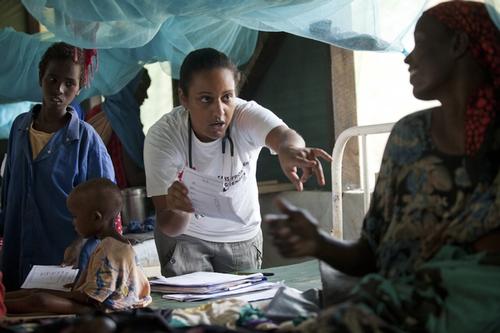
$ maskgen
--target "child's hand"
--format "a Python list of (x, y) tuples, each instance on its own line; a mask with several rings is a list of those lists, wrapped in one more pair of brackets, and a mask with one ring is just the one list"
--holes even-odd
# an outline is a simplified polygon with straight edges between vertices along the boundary
[(74, 290), (73, 289), (73, 288), (75, 284), (74, 281), (73, 283), (69, 283), (62, 286), (66, 289)]
[(80, 251), (77, 249), (72, 245), (71, 245), (65, 249), (63, 261), (60, 265), (64, 267), (66, 266), (70, 266), (74, 268), (77, 267), (78, 263), (78, 259)]
[(85, 239), (81, 237), (79, 237), (69, 245), (66, 249), (64, 253), (64, 257), (61, 266), (70, 266), (76, 268), (78, 264), (78, 260), (80, 253), (85, 241)]

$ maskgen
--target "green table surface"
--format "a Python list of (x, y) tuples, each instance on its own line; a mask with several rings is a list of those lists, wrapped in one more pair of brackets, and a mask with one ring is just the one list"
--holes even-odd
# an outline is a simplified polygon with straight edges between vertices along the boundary
[[(283, 281), (288, 286), (303, 291), (312, 288), (321, 288), (321, 281), (319, 269), (319, 262), (316, 260), (311, 260), (302, 263), (291, 265), (275, 267), (259, 270), (255, 272), (272, 273), (275, 275), (267, 277), (270, 282), (276, 282)], [(198, 302), (180, 302), (162, 299), (161, 297), (162, 293), (152, 293), (153, 302), (150, 307), (158, 309), (195, 307), (201, 304), (207, 303), (210, 301)]]

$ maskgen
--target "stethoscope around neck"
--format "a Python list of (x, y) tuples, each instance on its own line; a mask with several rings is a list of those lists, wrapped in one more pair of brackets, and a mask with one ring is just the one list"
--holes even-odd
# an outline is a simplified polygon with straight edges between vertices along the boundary
[[(188, 151), (189, 157), (188, 155), (189, 168), (193, 169), (192, 162), (192, 127), (190, 117), (188, 117)], [(234, 144), (230, 136), (230, 132), (229, 125), (226, 130), (225, 134), (222, 140), (222, 154), (225, 154), (226, 148), (226, 141), (229, 141), (230, 147), (230, 153), (232, 158), (234, 155)]]

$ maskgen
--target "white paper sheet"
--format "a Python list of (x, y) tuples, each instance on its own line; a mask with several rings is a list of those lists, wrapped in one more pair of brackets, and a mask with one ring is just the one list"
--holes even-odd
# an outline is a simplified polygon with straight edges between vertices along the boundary
[(226, 196), (221, 192), (223, 186), (222, 181), (216, 177), (203, 174), (196, 171), (190, 168), (185, 168), (182, 177), (182, 182), (185, 184), (189, 191), (188, 196), (191, 201), (196, 214), (198, 214), (215, 218), (222, 218), (244, 223), (245, 221), (239, 216), (236, 213), (235, 207), (232, 200), (233, 196)]
[(159, 284), (166, 285), (183, 287), (204, 286), (209, 286), (221, 284), (229, 282), (239, 281), (251, 279), (262, 279), (264, 275), (261, 273), (257, 273), (246, 275), (241, 275), (224, 273), (212, 272), (195, 272), (191, 273), (167, 278), (163, 276), (151, 281), (151, 284)]
[(73, 269), (72, 267), (50, 266), (34, 265), (28, 275), (21, 288), (28, 289), (36, 288), (41, 289), (47, 289), (65, 291), (70, 290), (64, 287), (65, 284), (73, 283), (78, 273), (78, 269)]
[(243, 294), (235, 296), (234, 298), (242, 300), (249, 302), (261, 301), (263, 300), (272, 299), (275, 295), (279, 289), (279, 287), (275, 288), (274, 288), (261, 291)]

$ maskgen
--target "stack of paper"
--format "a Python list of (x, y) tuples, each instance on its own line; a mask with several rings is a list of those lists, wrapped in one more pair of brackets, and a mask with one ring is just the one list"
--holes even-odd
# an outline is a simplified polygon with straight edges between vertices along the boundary
[[(196, 301), (226, 297), (232, 297), (244, 294), (250, 297), (250, 301), (272, 298), (275, 292), (281, 284), (279, 283), (268, 282), (261, 272), (249, 275), (239, 275), (210, 272), (196, 272), (188, 274), (169, 278), (161, 277), (150, 281), (152, 291), (164, 293), (163, 298), (181, 301)], [(270, 290), (274, 290), (273, 294)]]

